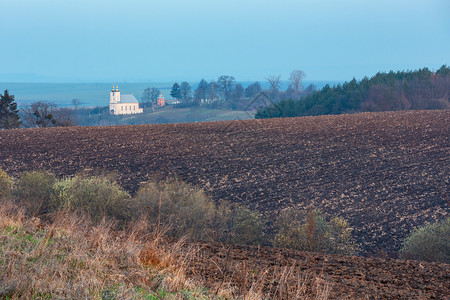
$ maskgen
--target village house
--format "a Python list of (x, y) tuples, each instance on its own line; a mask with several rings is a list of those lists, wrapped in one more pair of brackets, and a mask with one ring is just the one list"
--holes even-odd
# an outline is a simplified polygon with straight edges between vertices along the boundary
[(121, 95), (117, 85), (114, 89), (113, 85), (110, 95), (110, 99), (109, 108), (110, 114), (115, 115), (134, 114), (143, 113), (143, 109), (139, 107), (139, 103), (135, 96), (131, 94), (125, 94)]

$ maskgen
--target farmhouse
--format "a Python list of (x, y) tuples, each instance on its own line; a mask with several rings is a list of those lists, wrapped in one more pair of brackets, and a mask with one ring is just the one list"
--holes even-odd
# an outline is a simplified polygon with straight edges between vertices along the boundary
[(114, 89), (113, 85), (110, 95), (110, 101), (109, 108), (110, 114), (117, 115), (130, 114), (134, 114), (143, 113), (143, 109), (139, 108), (139, 104), (135, 96), (131, 94), (127, 94), (121, 95), (117, 85)]

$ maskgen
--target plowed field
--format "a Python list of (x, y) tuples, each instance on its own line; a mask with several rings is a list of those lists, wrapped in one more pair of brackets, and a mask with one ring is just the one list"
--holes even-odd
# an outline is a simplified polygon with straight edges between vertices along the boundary
[(27, 170), (45, 169), (60, 175), (71, 175), (84, 168), (94, 168), (119, 171), (123, 186), (134, 192), (140, 183), (155, 175), (176, 175), (209, 191), (215, 199), (224, 199), (245, 204), (270, 216), (277, 214), (280, 209), (292, 205), (307, 207), (313, 205), (329, 215), (339, 215), (348, 219), (365, 253), (392, 252), (398, 250), (405, 236), (413, 229), (426, 223), (445, 218), (448, 214), (448, 197), (450, 174), (450, 110), (353, 114), (349, 115), (182, 124), (6, 130), (0, 131), (0, 167), (13, 176)]
[(257, 291), (261, 291), (267, 299), (326, 299), (321, 295), (328, 294), (329, 299), (447, 299), (450, 292), (450, 281), (449, 265), (444, 264), (377, 258), (354, 257), (301, 252), (269, 248), (244, 247), (234, 246), (221, 247), (208, 244), (199, 245), (199, 250), (194, 252), (193, 258), (187, 266), (190, 275), (198, 276), (204, 281), (206, 286), (224, 288), (229, 286), (235, 289), (245, 291), (252, 287)]

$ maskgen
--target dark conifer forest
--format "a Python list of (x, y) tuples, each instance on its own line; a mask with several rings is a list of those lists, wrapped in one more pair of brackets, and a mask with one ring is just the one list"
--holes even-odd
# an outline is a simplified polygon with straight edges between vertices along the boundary
[(450, 68), (444, 64), (440, 69), (434, 72), (426, 68), (413, 71), (403, 71), (384, 73), (378, 73), (370, 79), (366, 77), (359, 81), (354, 79), (341, 85), (331, 87), (327, 85), (320, 90), (298, 100), (287, 99), (274, 103), (268, 107), (260, 108), (255, 115), (256, 119), (268, 118), (326, 115), (363, 112), (386, 111), (415, 110), (446, 109), (450, 108)]

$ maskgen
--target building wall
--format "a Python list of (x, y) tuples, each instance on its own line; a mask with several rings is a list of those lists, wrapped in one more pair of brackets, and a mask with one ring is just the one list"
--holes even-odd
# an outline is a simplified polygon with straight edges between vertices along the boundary
[(143, 113), (143, 109), (139, 108), (139, 104), (137, 103), (112, 103), (114, 104), (110, 104), (110, 113), (112, 110), (114, 115), (131, 114)]

